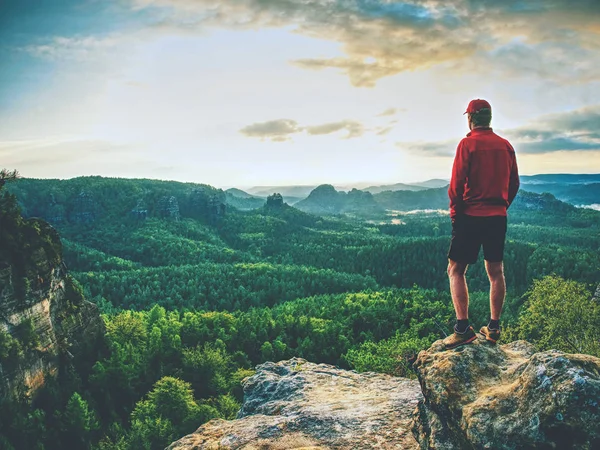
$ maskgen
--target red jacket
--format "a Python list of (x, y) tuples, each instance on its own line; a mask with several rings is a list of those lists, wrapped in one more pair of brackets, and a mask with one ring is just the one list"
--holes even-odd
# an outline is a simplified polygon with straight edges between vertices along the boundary
[(514, 148), (507, 140), (495, 134), (491, 128), (476, 128), (467, 134), (458, 145), (452, 171), (452, 176), (448, 192), (450, 200), (450, 215), (453, 219), (459, 213), (475, 216), (482, 216), (507, 215), (507, 209), (515, 198), (520, 185), (517, 165)]

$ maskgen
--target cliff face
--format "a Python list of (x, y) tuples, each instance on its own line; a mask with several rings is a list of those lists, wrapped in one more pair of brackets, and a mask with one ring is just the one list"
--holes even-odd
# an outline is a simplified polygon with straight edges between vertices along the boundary
[(67, 275), (63, 264), (51, 270), (47, 288), (30, 294), (38, 298), (25, 304), (17, 301), (12, 292), (11, 273), (5, 269), (4, 278), (9, 280), (0, 291), (0, 330), (13, 344), (13, 351), (0, 360), (0, 397), (32, 396), (39, 387), (43, 386), (46, 376), (56, 376), (62, 358), (67, 361), (78, 356), (104, 334), (104, 327), (96, 306), (84, 300), (77, 302), (68, 296), (69, 284), (73, 283)]
[(312, 363), (300, 358), (293, 358), (275, 363), (267, 362), (258, 366), (254, 375), (243, 380), (244, 402), (236, 420), (230, 421), (214, 419), (201, 426), (197, 431), (172, 444), (169, 449), (173, 450), (194, 449), (280, 449), (373, 449), (417, 449), (418, 445), (410, 432), (411, 415), (422, 396), (417, 381), (370, 372), (362, 373), (343, 370), (331, 365)]
[(12, 199), (0, 193), (0, 292), (0, 398), (31, 397), (44, 384), (47, 377), (56, 375), (60, 368), (98, 344), (104, 333), (104, 326), (95, 305), (84, 300), (81, 290), (75, 281), (69, 276), (62, 260), (60, 239), (54, 229), (44, 222), (36, 219), (23, 220)]

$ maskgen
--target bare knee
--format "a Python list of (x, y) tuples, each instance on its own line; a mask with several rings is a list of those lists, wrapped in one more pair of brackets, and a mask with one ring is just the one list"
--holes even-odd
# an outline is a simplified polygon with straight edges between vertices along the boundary
[(503, 266), (503, 262), (490, 262), (486, 261), (485, 266), (486, 264), (486, 269), (488, 276), (491, 281), (499, 280), (504, 277)]
[(467, 269), (467, 264), (462, 263), (451, 260), (449, 260), (449, 263), (447, 269), (448, 276), (451, 278), (454, 277), (464, 277)]

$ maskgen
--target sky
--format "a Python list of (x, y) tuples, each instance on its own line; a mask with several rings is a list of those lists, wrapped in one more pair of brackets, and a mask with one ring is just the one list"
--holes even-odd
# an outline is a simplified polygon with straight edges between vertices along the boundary
[(515, 146), (520, 173), (600, 173), (600, 1), (596, 0), (425, 0), (421, 1), (333, 0), (0, 0), (0, 167), (19, 170), (24, 177), (69, 178), (85, 175), (164, 179), (206, 183), (217, 187), (332, 183), (338, 185), (357, 183), (378, 184), (449, 178), (457, 143), (469, 132), (464, 111), (471, 98), (484, 98), (492, 104), (492, 128)]

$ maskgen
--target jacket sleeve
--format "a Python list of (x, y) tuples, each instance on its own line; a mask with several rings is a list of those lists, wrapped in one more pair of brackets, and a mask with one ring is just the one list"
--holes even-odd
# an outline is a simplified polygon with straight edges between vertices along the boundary
[(469, 171), (469, 151), (463, 140), (458, 145), (452, 171), (452, 175), (448, 191), (450, 202), (450, 214), (451, 218), (454, 218), (463, 211), (464, 207), (463, 194)]
[(514, 149), (510, 143), (509, 144), (511, 159), (511, 169), (509, 182), (508, 197), (508, 206), (511, 205), (518, 192), (520, 186), (520, 182), (517, 163), (516, 156)]

